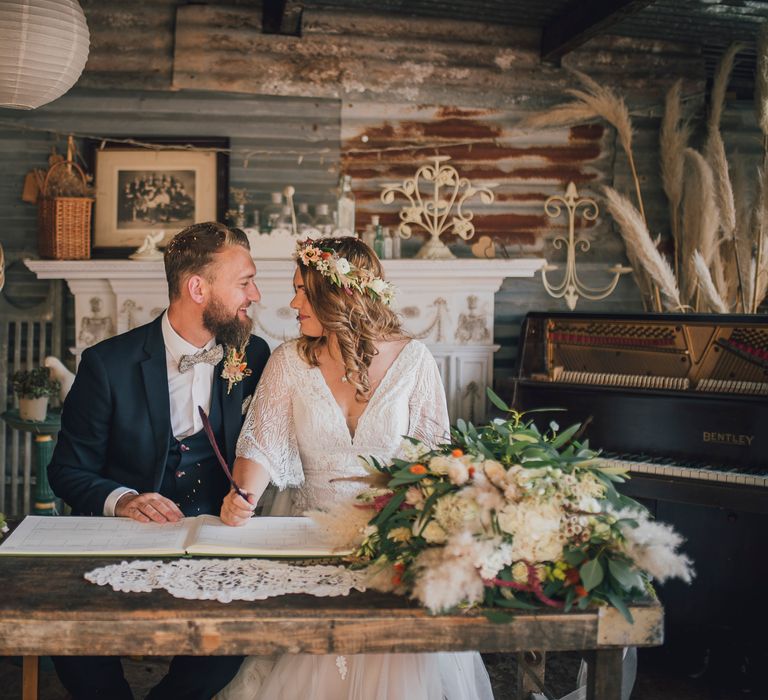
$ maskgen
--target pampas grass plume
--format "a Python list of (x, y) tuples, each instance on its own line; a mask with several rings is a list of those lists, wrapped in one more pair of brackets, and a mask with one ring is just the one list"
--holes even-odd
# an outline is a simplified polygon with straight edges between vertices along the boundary
[(768, 22), (762, 24), (758, 34), (757, 45), (757, 60), (755, 80), (756, 81), (755, 90), (756, 112), (758, 125), (765, 137), (768, 138)]
[(693, 265), (698, 283), (705, 302), (711, 310), (720, 313), (728, 313), (728, 308), (715, 287), (710, 272), (704, 259), (700, 252), (696, 250), (693, 255)]
[(652, 240), (646, 224), (640, 213), (629, 200), (614, 189), (606, 186), (603, 190), (606, 198), (607, 208), (617, 223), (627, 249), (650, 276), (667, 302), (667, 309), (678, 310), (682, 308), (680, 295), (674, 273), (669, 264), (658, 251)]

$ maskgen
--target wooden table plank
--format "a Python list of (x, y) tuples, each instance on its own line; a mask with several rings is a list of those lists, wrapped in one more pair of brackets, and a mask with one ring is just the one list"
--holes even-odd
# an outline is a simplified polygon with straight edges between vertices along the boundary
[(604, 700), (617, 698), (608, 677), (620, 672), (622, 646), (656, 646), (663, 641), (663, 610), (656, 602), (631, 607), (637, 623), (629, 626), (612, 608), (564, 613), (557, 611), (517, 611), (509, 624), (491, 623), (478, 609), (451, 615), (432, 615), (405, 597), (371, 592), (353, 592), (349, 596), (320, 598), (304, 595), (288, 595), (256, 602), (236, 601), (229, 603), (174, 598), (163, 590), (149, 593), (123, 593), (85, 581), (83, 574), (112, 560), (107, 559), (0, 557), (0, 579), (5, 587), (0, 600), (0, 655), (163, 655), (217, 655), (286, 653), (345, 654), (384, 652), (397, 653), (439, 651), (523, 652), (533, 649), (545, 651), (584, 650), (616, 650), (617, 654), (599, 655), (594, 698)]

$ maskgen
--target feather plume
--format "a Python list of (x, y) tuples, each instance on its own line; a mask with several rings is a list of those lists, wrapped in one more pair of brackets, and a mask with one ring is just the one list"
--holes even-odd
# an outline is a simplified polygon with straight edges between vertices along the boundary
[(720, 313), (727, 313), (728, 309), (725, 303), (715, 287), (710, 272), (704, 259), (700, 252), (696, 250), (693, 255), (693, 264), (699, 288), (701, 290), (704, 302), (711, 310)]
[(757, 60), (755, 80), (755, 90), (756, 112), (758, 125), (765, 138), (768, 138), (768, 22), (762, 24), (758, 34), (757, 45)]
[(733, 191), (725, 148), (720, 132), (716, 130), (708, 134), (706, 149), (706, 156), (715, 177), (714, 183), (716, 187), (717, 203), (724, 231), (728, 237), (732, 236), (736, 227), (736, 215)]
[(691, 135), (690, 122), (682, 120), (681, 91), (682, 80), (677, 80), (667, 92), (664, 115), (662, 121), (660, 136), (660, 152), (662, 183), (669, 202), (670, 219), (675, 251), (675, 272), (679, 277), (679, 266), (681, 243), (681, 233), (680, 210), (683, 193), (684, 152)]
[[(733, 164), (731, 170), (736, 219), (736, 223), (734, 247), (734, 263), (737, 258), (739, 262), (739, 270), (726, 270), (726, 278), (735, 284), (739, 272), (742, 280), (746, 280), (749, 266), (749, 261), (752, 254), (752, 246), (750, 238), (750, 229), (752, 209), (756, 200), (744, 166), (744, 159), (740, 157), (738, 153), (734, 153)], [(744, 286), (747, 291), (752, 287), (745, 281)], [(735, 300), (734, 296), (728, 297)]]
[(693, 251), (699, 250), (708, 268), (712, 265), (718, 250), (719, 217), (714, 197), (714, 178), (710, 166), (698, 152), (688, 147), (684, 152), (688, 176), (685, 182), (683, 205), (681, 258), (682, 262), (681, 283), (683, 298), (687, 304), (691, 304), (696, 288), (697, 275), (693, 267)]
[(718, 65), (715, 73), (711, 95), (711, 101), (708, 125), (708, 130), (719, 130), (728, 82), (734, 65), (735, 56), (745, 48), (745, 44), (738, 42), (734, 42), (726, 51), (723, 55)]
[(627, 249), (638, 262), (641, 269), (645, 270), (659, 289), (666, 303), (667, 310), (681, 310), (682, 304), (674, 273), (670, 266), (654, 245), (646, 224), (640, 213), (628, 199), (609, 186), (603, 188), (606, 199), (607, 208), (617, 223)]
[(753, 210), (752, 233), (752, 239), (755, 251), (755, 269), (753, 285), (751, 286), (752, 294), (752, 303), (751, 310), (755, 312), (768, 293), (768, 173), (764, 167), (758, 170), (758, 190)]

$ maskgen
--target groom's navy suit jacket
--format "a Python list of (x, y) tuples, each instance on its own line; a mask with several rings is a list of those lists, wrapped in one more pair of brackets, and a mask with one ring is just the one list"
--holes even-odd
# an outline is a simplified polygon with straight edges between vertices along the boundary
[[(171, 442), (170, 406), (165, 345), (162, 333), (161, 316), (153, 322), (101, 342), (83, 352), (75, 381), (63, 405), (61, 430), (48, 471), (50, 484), (55, 493), (71, 506), (74, 514), (102, 516), (105, 499), (116, 487), (125, 486), (140, 492), (160, 492)], [(220, 377), (224, 360), (214, 369), (214, 382), (224, 382), (223, 391), (212, 392), (212, 402), (218, 394), (223, 422), (224, 440), (220, 447), (229, 466), (234, 461), (236, 443), (243, 420), (242, 402), (253, 394), (269, 355), (269, 348), (263, 339), (252, 335), (246, 349), (247, 366), (253, 373), (234, 385), (230, 393), (226, 391), (226, 380)]]

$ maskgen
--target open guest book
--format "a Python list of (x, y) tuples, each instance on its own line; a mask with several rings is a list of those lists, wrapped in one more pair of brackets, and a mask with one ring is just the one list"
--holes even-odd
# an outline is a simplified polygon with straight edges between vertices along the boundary
[(241, 527), (226, 526), (217, 516), (201, 515), (186, 518), (175, 523), (140, 523), (128, 518), (61, 516), (27, 516), (0, 546), (0, 555), (85, 556), (184, 556), (326, 557), (347, 555), (351, 552), (337, 550), (330, 544), (327, 533), (308, 517), (254, 517)]

